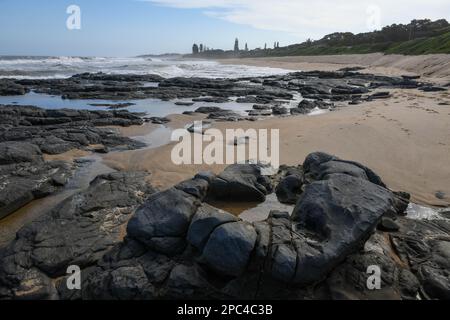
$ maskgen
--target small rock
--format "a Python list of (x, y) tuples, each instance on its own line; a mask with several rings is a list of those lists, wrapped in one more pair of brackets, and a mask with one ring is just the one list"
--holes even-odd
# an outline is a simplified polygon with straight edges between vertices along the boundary
[(435, 193), (435, 197), (438, 199), (442, 200), (445, 199), (446, 195), (444, 192), (440, 191), (439, 191)]
[(383, 217), (377, 227), (378, 229), (378, 230), (386, 232), (395, 232), (399, 230), (400, 229), (399, 225), (395, 223), (392, 219), (385, 217)]

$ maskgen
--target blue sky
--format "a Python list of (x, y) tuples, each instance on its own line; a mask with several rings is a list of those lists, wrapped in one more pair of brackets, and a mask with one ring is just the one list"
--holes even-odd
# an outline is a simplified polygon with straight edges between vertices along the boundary
[[(90, 56), (129, 56), (148, 53), (189, 52), (193, 42), (204, 43), (210, 47), (232, 49), (235, 37), (239, 38), (242, 44), (248, 42), (250, 48), (262, 47), (266, 41), (270, 47), (276, 40), (282, 45), (297, 43), (309, 38), (317, 39), (328, 33), (335, 31), (365, 32), (376, 27), (396, 22), (407, 22), (413, 18), (450, 19), (450, 0), (430, 0), (426, 1), (410, 0), (377, 0), (365, 2), (358, 0), (317, 0), (313, 2), (304, 0), (70, 0), (0, 0), (0, 55), (57, 55)], [(81, 30), (70, 30), (66, 29), (67, 7), (74, 4), (81, 8)]]

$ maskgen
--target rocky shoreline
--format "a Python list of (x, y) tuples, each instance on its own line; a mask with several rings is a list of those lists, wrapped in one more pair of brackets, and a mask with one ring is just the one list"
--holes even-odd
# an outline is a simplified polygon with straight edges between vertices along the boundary
[[(232, 165), (218, 176), (205, 172), (170, 189), (158, 192), (143, 182), (142, 173), (122, 172), (97, 177), (87, 190), (73, 196), (41, 218), (20, 230), (12, 243), (0, 250), (0, 297), (4, 299), (225, 299), (417, 299), (448, 299), (450, 225), (447, 220), (417, 221), (404, 217), (408, 201), (408, 194), (389, 191), (373, 171), (358, 163), (342, 160), (324, 153), (309, 154), (302, 165), (297, 167), (283, 167), (279, 173), (270, 177), (262, 176), (260, 165)], [(208, 204), (211, 199), (251, 199), (262, 201), (268, 193), (282, 189), (299, 197), (293, 212), (272, 211), (268, 219), (251, 224)], [(82, 270), (82, 290), (71, 291), (66, 288), (66, 269), (68, 265), (78, 265)], [(368, 267), (374, 265), (381, 268), (381, 290), (369, 290), (366, 285)], [(298, 185), (285, 182), (297, 178)]]
[[(248, 111), (248, 116), (243, 116), (235, 112), (217, 107), (200, 107), (194, 112), (207, 114), (208, 120), (223, 121), (256, 120), (260, 117), (304, 114), (311, 112), (314, 108), (330, 110), (334, 108), (336, 101), (357, 104), (362, 101), (390, 97), (388, 92), (370, 92), (379, 88), (434, 88), (428, 84), (421, 83), (410, 77), (394, 78), (363, 74), (345, 70), (338, 72), (298, 72), (285, 75), (255, 78), (233, 79), (176, 78), (166, 79), (153, 75), (140, 76), (134, 75), (80, 74), (67, 79), (29, 80), (0, 79), (0, 95), (23, 95), (31, 91), (53, 95), (60, 95), (66, 99), (99, 99), (122, 100), (152, 98), (167, 100), (185, 98), (191, 98), (193, 102), (200, 101), (223, 103), (236, 96), (236, 103), (254, 103), (253, 109)], [(123, 137), (116, 131), (104, 126), (125, 126), (140, 125), (147, 121), (159, 124), (169, 122), (167, 118), (149, 117), (120, 109), (133, 104), (128, 103), (108, 104), (110, 111), (95, 111), (64, 109), (48, 110), (30, 106), (0, 105), (0, 173), (3, 179), (0, 200), (0, 218), (4, 217), (33, 200), (55, 192), (65, 185), (71, 172), (67, 164), (59, 162), (45, 163), (41, 154), (61, 154), (73, 149), (87, 149), (94, 152), (107, 153), (111, 148), (134, 149), (144, 147), (145, 144)], [(300, 92), (304, 99), (296, 107), (287, 108), (283, 105), (293, 99), (295, 92)], [(149, 82), (157, 85), (147, 86)]]
[[(364, 101), (389, 97), (389, 93), (371, 93), (376, 89), (393, 89), (398, 88), (431, 91), (447, 90), (447, 88), (435, 86), (429, 83), (418, 81), (417, 77), (406, 76), (400, 77), (377, 76), (344, 69), (336, 72), (315, 71), (311, 72), (294, 72), (284, 75), (231, 79), (181, 78), (170, 78), (166, 79), (155, 75), (110, 75), (102, 73), (75, 75), (66, 79), (32, 80), (0, 79), (0, 96), (24, 95), (32, 91), (36, 93), (60, 96), (64, 99), (100, 99), (114, 101), (135, 100), (153, 98), (166, 101), (180, 99), (191, 99), (191, 101), (177, 101), (177, 105), (190, 105), (196, 102), (223, 103), (231, 101), (275, 107), (294, 99), (295, 93), (300, 93), (304, 99), (310, 102), (298, 106), (292, 114), (304, 113), (316, 107), (329, 109), (336, 102), (348, 102), (355, 104)], [(109, 105), (112, 109), (127, 107), (127, 103), (112, 104), (95, 104), (96, 105)]]
[[(450, 299), (450, 225), (447, 219), (418, 221), (405, 217), (410, 198), (407, 193), (391, 191), (376, 173), (359, 163), (318, 152), (309, 155), (302, 164), (294, 167), (283, 166), (274, 176), (261, 175), (261, 165), (231, 165), (219, 175), (203, 171), (190, 179), (161, 192), (146, 182), (148, 172), (122, 171), (98, 176), (83, 190), (66, 199), (33, 222), (24, 226), (11, 243), (0, 249), (0, 299), (361, 299)], [(185, 105), (200, 101), (218, 104), (230, 101), (255, 104), (246, 116), (216, 106), (197, 108), (195, 113), (204, 113), (212, 121), (256, 120), (261, 117), (306, 114), (317, 108), (327, 110), (377, 99), (390, 99), (389, 89), (448, 90), (408, 77), (382, 77), (345, 70), (338, 72), (299, 72), (278, 76), (239, 79), (163, 78), (155, 76), (84, 74), (65, 79), (41, 80), (0, 80), (0, 95), (21, 95), (31, 92), (59, 95), (66, 99), (101, 99), (118, 101), (152, 98), (165, 100), (192, 99)], [(110, 126), (142, 125), (146, 121), (163, 124), (170, 120), (130, 112), (122, 109), (130, 104), (108, 104), (109, 110), (92, 111), (67, 109), (51, 110), (31, 106), (0, 105), (0, 220), (33, 200), (61, 191), (68, 182), (78, 164), (61, 161), (45, 161), (44, 155), (57, 155), (75, 149), (101, 153), (142, 148), (145, 144), (123, 136)], [(217, 201), (262, 203), (273, 192), (280, 203), (296, 205), (292, 212), (273, 210), (266, 220), (250, 223), (211, 205)], [(67, 290), (66, 271), (71, 264), (82, 268), (82, 290)], [(381, 290), (369, 290), (366, 285), (368, 266), (378, 266), (381, 270)], [(295, 100), (295, 93), (300, 93), (305, 100), (288, 109), (287, 104)]]
[(129, 150), (143, 147), (145, 144), (139, 142), (123, 136), (116, 130), (109, 128), (103, 128), (99, 126), (124, 126), (139, 125), (144, 122), (139, 115), (131, 113), (125, 110), (117, 111), (52, 110), (46, 110), (31, 106), (0, 106), (0, 172), (1, 180), (0, 191), (0, 218), (5, 217), (35, 199), (41, 198), (60, 190), (65, 186), (73, 171), (74, 166), (64, 161), (44, 161), (44, 154), (50, 155), (61, 154), (74, 149), (83, 149), (95, 152), (106, 153), (111, 149)]

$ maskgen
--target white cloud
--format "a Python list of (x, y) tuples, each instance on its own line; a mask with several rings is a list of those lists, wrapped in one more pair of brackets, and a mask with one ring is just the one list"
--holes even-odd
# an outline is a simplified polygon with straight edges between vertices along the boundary
[(248, 25), (258, 29), (289, 32), (303, 38), (311, 37), (317, 38), (334, 31), (345, 31), (362, 32), (369, 31), (367, 25), (371, 18), (368, 14), (368, 7), (376, 6), (380, 7), (380, 24), (385, 25), (396, 23), (404, 23), (416, 18), (428, 18), (432, 19), (445, 18), (450, 19), (450, 0), (395, 0), (317, 0), (313, 1), (303, 0), (145, 0), (159, 5), (182, 9), (202, 9), (204, 14), (238, 24)]

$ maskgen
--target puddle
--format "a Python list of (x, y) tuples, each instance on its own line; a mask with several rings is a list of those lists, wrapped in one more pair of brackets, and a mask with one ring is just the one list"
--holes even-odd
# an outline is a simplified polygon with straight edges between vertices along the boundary
[(142, 149), (147, 149), (156, 148), (170, 143), (171, 141), (171, 137), (173, 130), (163, 125), (161, 125), (161, 126), (153, 130), (148, 134), (141, 136), (133, 136), (129, 138), (145, 143), (147, 146)]
[(227, 201), (213, 201), (208, 203), (215, 207), (233, 214), (241, 218), (242, 220), (250, 222), (262, 221), (268, 218), (270, 212), (273, 210), (292, 212), (294, 208), (294, 205), (286, 205), (279, 202), (277, 198), (275, 192), (271, 194), (266, 196), (266, 200), (262, 203), (254, 202), (234, 202), (234, 203)]
[[(230, 97), (231, 101), (223, 103), (195, 102), (192, 106), (181, 105), (176, 105), (175, 102), (192, 102), (191, 99), (178, 99), (171, 101), (164, 101), (152, 98), (135, 100), (131, 99), (119, 100), (85, 99), (63, 99), (59, 96), (37, 93), (32, 91), (24, 95), (18, 96), (0, 96), (0, 104), (29, 105), (40, 107), (46, 109), (59, 109), (63, 108), (83, 110), (111, 110), (106, 106), (94, 106), (97, 104), (107, 104), (130, 103), (134, 105), (120, 109), (132, 112), (144, 113), (148, 116), (159, 117), (165, 117), (172, 114), (181, 114), (186, 111), (195, 111), (198, 107), (212, 106), (233, 111), (243, 116), (247, 116), (249, 110), (253, 110), (254, 103), (236, 103), (237, 97)], [(293, 100), (279, 100), (283, 106), (289, 109), (297, 107), (299, 103), (303, 100), (301, 94), (293, 92)], [(320, 115), (329, 111), (316, 108), (308, 115)], [(154, 87), (158, 83), (146, 83), (146, 86)], [(261, 120), (273, 116), (260, 116)]]
[(21, 96), (0, 96), (0, 104), (29, 105), (40, 107), (46, 109), (59, 109), (63, 108), (83, 110), (111, 110), (107, 107), (103, 106), (95, 106), (95, 104), (105, 104), (132, 103), (133, 105), (120, 110), (127, 110), (131, 112), (137, 112), (146, 114), (147, 116), (160, 117), (165, 117), (172, 114), (181, 114), (186, 111), (195, 111), (197, 108), (205, 106), (214, 106), (230, 110), (242, 115), (247, 115), (246, 110), (252, 110), (253, 104), (247, 103), (237, 103), (233, 101), (221, 103), (196, 102), (191, 106), (180, 106), (175, 104), (175, 102), (191, 102), (191, 99), (180, 99), (172, 101), (164, 101), (154, 98), (135, 100), (131, 99), (127, 100), (121, 100), (81, 99), (63, 99), (59, 96), (40, 94), (35, 92), (31, 92)]
[[(232, 203), (228, 201), (217, 201), (209, 202), (209, 204), (213, 206), (233, 214), (248, 222), (263, 221), (269, 216), (270, 211), (274, 210), (292, 212), (295, 206), (293, 205), (286, 205), (279, 202), (274, 192), (273, 194), (266, 196), (266, 201), (262, 203), (252, 202), (238, 202)], [(418, 204), (410, 203), (407, 210), (407, 217), (411, 219), (425, 220), (444, 219), (450, 219), (450, 208), (444, 209), (436, 209), (419, 205)]]
[(440, 213), (450, 209), (443, 209), (445, 210), (431, 208), (429, 207), (422, 206), (414, 203), (410, 203), (407, 209), (407, 217), (412, 219), (423, 220), (447, 219), (447, 217), (443, 215)]

